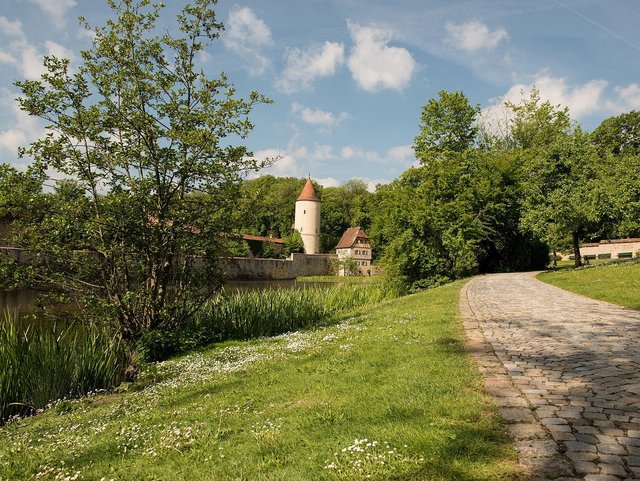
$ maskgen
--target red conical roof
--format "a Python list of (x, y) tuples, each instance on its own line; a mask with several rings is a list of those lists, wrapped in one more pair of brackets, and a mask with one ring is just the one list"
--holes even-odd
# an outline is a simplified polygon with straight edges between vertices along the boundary
[(296, 201), (313, 201), (320, 202), (320, 200), (313, 185), (309, 177), (306, 183)]

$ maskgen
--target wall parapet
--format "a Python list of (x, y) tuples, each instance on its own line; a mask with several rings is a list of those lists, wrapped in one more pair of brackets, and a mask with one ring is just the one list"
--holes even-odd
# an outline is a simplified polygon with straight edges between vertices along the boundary
[(229, 280), (291, 280), (300, 276), (329, 275), (333, 273), (333, 261), (338, 257), (334, 254), (308, 254), (292, 253), (287, 259), (272, 259), (237, 257), (220, 259), (220, 265)]

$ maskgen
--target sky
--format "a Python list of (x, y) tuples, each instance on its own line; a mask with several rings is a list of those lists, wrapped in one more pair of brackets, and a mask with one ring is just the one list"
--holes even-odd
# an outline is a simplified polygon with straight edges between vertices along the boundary
[[(225, 24), (225, 31), (201, 59), (204, 70), (214, 76), (224, 71), (243, 97), (255, 89), (273, 100), (273, 104), (257, 106), (250, 117), (256, 126), (244, 143), (258, 158), (278, 157), (280, 161), (255, 175), (310, 176), (325, 186), (336, 186), (352, 178), (364, 179), (370, 187), (393, 180), (415, 163), (412, 146), (419, 129), (421, 107), (440, 90), (462, 90), (473, 104), (479, 104), (487, 116), (499, 115), (499, 107), (506, 100), (517, 101), (535, 85), (543, 99), (569, 107), (570, 114), (585, 130), (593, 130), (605, 118), (640, 108), (640, 0), (269, 0), (218, 0), (215, 16)], [(39, 78), (45, 53), (70, 58), (72, 66), (79, 64), (81, 50), (90, 47), (91, 35), (76, 19), (82, 15), (93, 25), (102, 25), (111, 14), (105, 0), (0, 0), (0, 160), (22, 168), (29, 159), (19, 159), (16, 151), (44, 134), (44, 124), (17, 109), (15, 80)], [(168, 29), (185, 1), (168, 0), (160, 22)]]

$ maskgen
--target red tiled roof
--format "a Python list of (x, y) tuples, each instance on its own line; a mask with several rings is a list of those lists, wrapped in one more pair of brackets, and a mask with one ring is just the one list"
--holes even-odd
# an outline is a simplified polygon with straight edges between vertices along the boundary
[(313, 201), (320, 202), (320, 200), (313, 185), (309, 177), (306, 183), (296, 201)]
[(253, 241), (270, 242), (277, 244), (284, 244), (284, 240), (280, 238), (271, 237), (267, 237), (252, 235), (243, 234), (242, 236), (243, 240), (249, 241)]
[(336, 246), (335, 249), (351, 248), (354, 244), (357, 238), (369, 239), (367, 235), (360, 226), (348, 228), (343, 234), (340, 240)]

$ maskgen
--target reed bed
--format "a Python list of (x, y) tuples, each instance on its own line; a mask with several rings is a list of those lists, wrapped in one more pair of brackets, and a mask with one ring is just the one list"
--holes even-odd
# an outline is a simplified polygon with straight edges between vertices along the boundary
[(326, 288), (322, 287), (285, 290), (262, 290), (218, 296), (210, 301), (195, 319), (195, 330), (200, 332), (209, 340), (245, 339), (276, 335), (286, 332), (325, 323), (339, 312), (351, 310), (366, 305), (375, 304), (387, 299), (398, 297), (401, 293), (398, 287), (387, 284), (377, 284), (364, 286), (339, 286)]
[(123, 345), (115, 340), (106, 329), (89, 326), (69, 326), (61, 328), (54, 326), (31, 326), (20, 330), (14, 317), (7, 315), (0, 325), (0, 422), (11, 416), (29, 414), (39, 409), (45, 408), (52, 401), (86, 394), (99, 389), (110, 388), (123, 380), (126, 363), (125, 350)]

